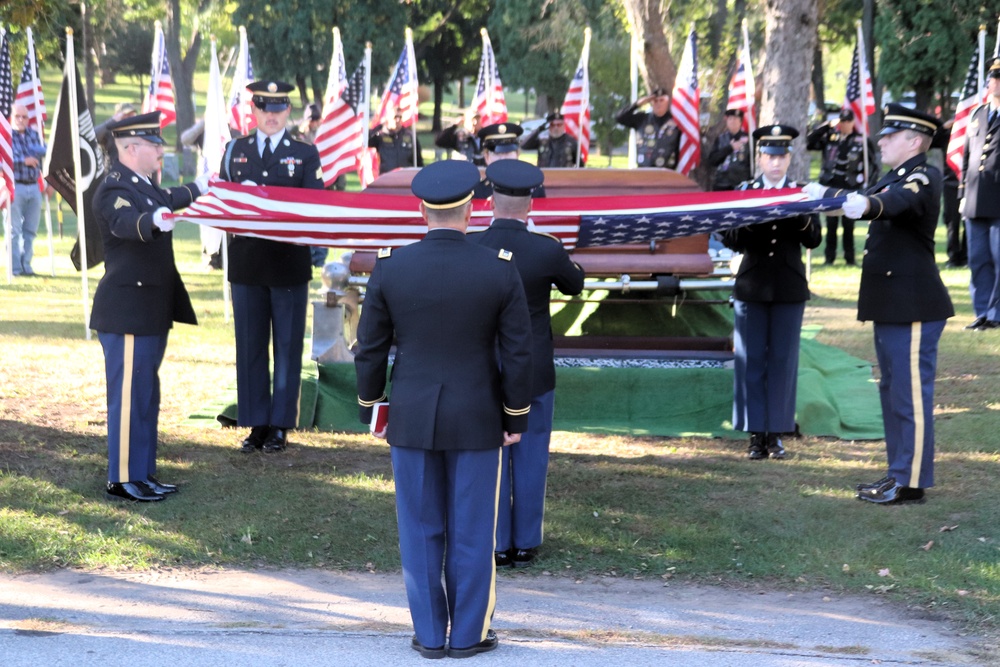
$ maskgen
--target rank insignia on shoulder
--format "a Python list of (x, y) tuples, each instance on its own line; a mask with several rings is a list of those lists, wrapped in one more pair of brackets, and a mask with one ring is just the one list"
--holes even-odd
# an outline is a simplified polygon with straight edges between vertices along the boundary
[(377, 258), (379, 259), (386, 258), (390, 257), (392, 250), (393, 249), (389, 247), (388, 247), (378, 249)]
[(507, 261), (511, 261), (513, 254), (511, 251), (500, 248), (498, 255), (498, 258)]
[(115, 211), (122, 208), (131, 206), (130, 202), (122, 197), (118, 197), (114, 204)]
[(930, 182), (929, 178), (922, 172), (913, 172), (906, 178), (906, 182), (914, 181), (918, 181), (925, 186), (929, 186)]
[(120, 173), (116, 171), (111, 171), (113, 172), (110, 172), (107, 178), (113, 180), (120, 180), (121, 175)]

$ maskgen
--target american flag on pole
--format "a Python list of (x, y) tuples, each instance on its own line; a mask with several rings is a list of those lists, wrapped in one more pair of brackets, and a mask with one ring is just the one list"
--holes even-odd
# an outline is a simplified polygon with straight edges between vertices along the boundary
[(147, 113), (157, 110), (161, 110), (160, 123), (161, 129), (174, 122), (176, 118), (175, 102), (169, 62), (165, 46), (165, 40), (161, 23), (156, 20), (154, 43), (152, 57), (151, 79), (149, 89), (143, 103), (142, 112)]
[(16, 102), (24, 105), (27, 110), (30, 124), (34, 125), (39, 131), (39, 135), (44, 142), (44, 125), (48, 120), (43, 93), (39, 76), (36, 55), (33, 40), (32, 30), (29, 26), (27, 30), (27, 47), (19, 85), (16, 94)]
[(402, 116), (401, 127), (409, 127), (417, 122), (418, 114), (418, 83), (411, 28), (406, 28), (406, 43), (398, 60), (393, 74), (386, 86), (380, 105), (378, 113), (373, 121), (373, 125), (384, 124), (389, 116), (399, 112)]
[(849, 75), (843, 109), (849, 109), (854, 113), (857, 130), (865, 137), (869, 136), (868, 119), (875, 111), (875, 105), (870, 74), (865, 59), (863, 36), (859, 25), (858, 30), (858, 39), (852, 60), (851, 70)]
[(696, 33), (692, 25), (683, 53), (671, 97), (671, 113), (681, 132), (677, 170), (686, 175), (699, 165), (701, 154), (700, 122), (699, 115), (700, 93), (697, 72)]
[(487, 30), (484, 26), (480, 31), (483, 42), (483, 48), (480, 62), (476, 92), (471, 106), (480, 116), (482, 126), (507, 122), (508, 116), (503, 89), (493, 49)]
[(365, 122), (365, 112), (369, 103), (365, 60), (360, 64), (348, 81), (347, 77), (342, 46), (338, 29), (334, 27), (334, 51), (321, 119), (315, 140), (320, 156), (324, 182), (327, 187), (332, 186), (340, 175), (359, 168), (359, 159), (367, 144), (367, 134)]
[(5, 31), (0, 30), (0, 84), (0, 175), (6, 188), (7, 194), (6, 200), (0, 199), (0, 206), (4, 206), (13, 200), (14, 188), (12, 140), (12, 130), (10, 122), (10, 118), (14, 96), (12, 85), (12, 79), (9, 42)]
[(585, 30), (585, 38), (583, 50), (575, 73), (568, 90), (562, 106), (562, 111), (565, 121), (566, 132), (577, 140), (578, 147), (578, 166), (585, 164), (589, 154), (589, 147), (591, 132), (591, 116), (589, 100), (589, 53), (591, 32), (588, 26)]
[(753, 77), (746, 21), (743, 21), (743, 46), (738, 56), (736, 69), (730, 81), (728, 94), (727, 109), (738, 109), (743, 111), (743, 118), (742, 129), (751, 135), (756, 128), (756, 119), (754, 113), (755, 91), (755, 82)]
[(256, 121), (251, 110), (251, 103), (252, 93), (246, 89), (246, 86), (254, 81), (252, 64), (249, 52), (245, 27), (240, 25), (239, 30), (240, 38), (239, 49), (230, 91), (229, 103), (230, 113), (229, 123), (231, 128), (241, 135), (248, 135), (256, 126)]
[[(293, 188), (253, 186), (217, 181), (184, 212), (166, 216), (222, 229), (226, 232), (299, 244), (368, 249), (403, 246), (421, 239), (428, 229), (419, 212), (419, 199), (409, 195), (367, 194)], [(845, 197), (811, 201), (798, 188), (794, 189), (596, 197), (551, 197), (533, 200), (531, 217), (536, 230), (557, 236), (568, 249), (656, 241), (717, 231), (737, 226), (840, 209)], [(488, 200), (475, 200), (470, 232), (487, 228), (493, 216)]]
[(964, 146), (970, 117), (973, 111), (981, 102), (982, 98), (980, 80), (980, 54), (977, 48), (973, 54), (962, 90), (951, 129), (950, 137), (946, 152), (946, 162), (961, 180), (962, 174)]

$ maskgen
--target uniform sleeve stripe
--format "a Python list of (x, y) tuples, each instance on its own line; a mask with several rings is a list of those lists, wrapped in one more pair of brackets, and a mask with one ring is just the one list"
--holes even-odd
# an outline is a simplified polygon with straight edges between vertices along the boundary
[(384, 392), (379, 398), (369, 401), (367, 401), (358, 396), (358, 403), (363, 407), (372, 407), (377, 403), (387, 401), (387, 397)]
[(147, 241), (143, 237), (141, 230), (141, 221), (143, 217), (148, 214), (143, 213), (138, 216), (136, 223), (137, 227), (137, 232), (140, 240)]
[(530, 404), (528, 407), (521, 409), (513, 409), (505, 405), (504, 406), (504, 410), (505, 414), (512, 416), (519, 416), (528, 414), (530, 410)]

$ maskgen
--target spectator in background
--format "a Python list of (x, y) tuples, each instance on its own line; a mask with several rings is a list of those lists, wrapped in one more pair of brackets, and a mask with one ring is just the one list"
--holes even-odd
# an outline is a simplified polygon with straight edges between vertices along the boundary
[[(421, 147), (418, 139), (414, 147), (414, 134), (412, 128), (402, 126), (402, 116), (398, 111), (390, 117), (385, 128), (380, 125), (371, 131), (369, 135), (369, 146), (377, 149), (379, 158), (379, 175), (384, 174), (399, 168), (412, 167), (417, 166), (422, 167), (424, 163), (421, 153)], [(414, 152), (417, 157), (414, 164)]]
[(726, 129), (720, 134), (707, 158), (708, 165), (714, 169), (713, 191), (727, 191), (735, 189), (742, 183), (751, 179), (751, 170), (749, 144), (749, 137), (742, 127), (744, 112), (740, 109), (727, 109), (724, 114)]
[[(521, 144), (521, 148), (525, 150), (538, 150), (537, 166), (541, 168), (554, 168), (577, 167), (577, 159), (578, 145), (575, 138), (566, 133), (565, 118), (561, 112), (557, 110), (548, 115), (545, 123), (540, 124)], [(548, 137), (542, 137), (541, 133), (548, 128)]]
[(466, 115), (462, 122), (454, 124), (444, 129), (435, 140), (436, 146), (458, 152), (467, 160), (480, 167), (485, 166), (485, 161), (483, 155), (482, 146), (477, 134), (481, 128), (481, 118), (479, 114), (473, 112)]
[(13, 160), (14, 196), (10, 208), (11, 236), (11, 266), (13, 275), (35, 276), (31, 264), (33, 256), (33, 245), (40, 221), (42, 198), (42, 192), (39, 187), (39, 178), (42, 161), (47, 150), (35, 129), (30, 127), (27, 107), (17, 102), (12, 107), (11, 128), (11, 144)]
[[(619, 124), (637, 130), (637, 163), (639, 168), (658, 168), (675, 169), (679, 156), (680, 131), (670, 112), (671, 97), (665, 88), (656, 88), (647, 96), (635, 101), (618, 112), (616, 119)], [(650, 104), (650, 110), (645, 112), (638, 109), (645, 104)]]

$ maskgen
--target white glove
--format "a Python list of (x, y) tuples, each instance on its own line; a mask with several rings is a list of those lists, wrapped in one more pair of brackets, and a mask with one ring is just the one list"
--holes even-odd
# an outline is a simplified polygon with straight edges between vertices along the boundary
[(195, 180), (195, 184), (198, 188), (200, 194), (205, 194), (207, 191), (209, 186), (209, 182), (211, 175), (207, 173), (199, 177)]
[(160, 207), (154, 211), (152, 215), (153, 219), (153, 225), (158, 229), (164, 232), (169, 232), (173, 230), (175, 226), (175, 222), (172, 219), (166, 220), (162, 217), (166, 213), (170, 213), (169, 209), (165, 207)]
[(826, 187), (815, 182), (810, 182), (803, 186), (802, 190), (810, 200), (816, 200), (823, 199), (827, 188)]
[(854, 193), (849, 193), (842, 208), (845, 216), (854, 219), (858, 219), (868, 211), (868, 201), (867, 197)]
[(962, 197), (959, 204), (959, 215), (964, 216), (965, 216), (966, 201), (966, 197)]
[(245, 180), (240, 183), (241, 185), (250, 186), (255, 186), (257, 185), (254, 181), (250, 180)]

